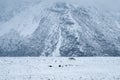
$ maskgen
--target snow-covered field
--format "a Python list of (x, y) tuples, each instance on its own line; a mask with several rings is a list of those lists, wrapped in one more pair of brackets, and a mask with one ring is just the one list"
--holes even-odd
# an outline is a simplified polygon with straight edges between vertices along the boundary
[(75, 58), (73, 59), (62, 57), (63, 58), (59, 57), (36, 57), (38, 58), (32, 57), (10, 57), (12, 58), (5, 57), (1, 57), (0, 60), (0, 80), (120, 80), (120, 58), (118, 57), (85, 57)]

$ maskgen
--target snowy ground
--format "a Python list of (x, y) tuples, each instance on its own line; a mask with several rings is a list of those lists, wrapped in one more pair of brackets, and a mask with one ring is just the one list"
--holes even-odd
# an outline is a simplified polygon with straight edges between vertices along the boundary
[(48, 58), (42, 57), (36, 58), (32, 57), (32, 58), (19, 57), (13, 58), (14, 57), (8, 58), (6, 57), (2, 58), (1, 56), (0, 61), (0, 80), (120, 80), (120, 58), (116, 57), (115, 58), (105, 57), (106, 58), (100, 57), (84, 57), (72, 59), (67, 58), (53, 57), (46, 57)]

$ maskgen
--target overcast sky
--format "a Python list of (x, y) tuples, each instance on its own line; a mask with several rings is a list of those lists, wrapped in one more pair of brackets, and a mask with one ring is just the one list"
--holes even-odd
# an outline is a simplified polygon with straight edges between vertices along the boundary
[[(83, 3), (84, 5), (93, 4), (94, 2), (94, 4), (104, 8), (109, 8), (115, 10), (120, 10), (120, 0), (62, 0), (65, 1), (69, 1), (67, 2), (71, 1), (75, 3)], [(0, 0), (0, 11), (2, 7), (3, 8), (5, 7), (9, 8), (7, 9), (12, 8), (24, 5), (27, 3), (28, 4), (32, 4), (40, 0)], [(47, 3), (54, 1), (52, 0), (42, 0), (47, 2), (49, 2)], [(61, 0), (55, 0), (58, 1), (63, 1)]]
[[(42, 2), (50, 4), (49, 3), (56, 1), (66, 2), (70, 3), (69, 2), (72, 4), (73, 3), (80, 5), (78, 4), (82, 5), (86, 5), (84, 6), (89, 5), (96, 6), (96, 7), (101, 9), (104, 10), (115, 11), (119, 11), (120, 13), (120, 0), (42, 0), (42, 1)], [(18, 10), (19, 12), (19, 9), (30, 6), (31, 5), (38, 3), (38, 1), (40, 2), (41, 0), (4, 0), (0, 0), (0, 17), (5, 17), (3, 16), (10, 15), (8, 14), (14, 10)]]

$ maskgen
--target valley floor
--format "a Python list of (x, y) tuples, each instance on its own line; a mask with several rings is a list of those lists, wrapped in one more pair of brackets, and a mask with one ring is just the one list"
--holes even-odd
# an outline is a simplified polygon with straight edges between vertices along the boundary
[(82, 57), (78, 58), (78, 57), (73, 58), (63, 57), (1, 57), (0, 60), (0, 80), (120, 80), (120, 58), (118, 57)]

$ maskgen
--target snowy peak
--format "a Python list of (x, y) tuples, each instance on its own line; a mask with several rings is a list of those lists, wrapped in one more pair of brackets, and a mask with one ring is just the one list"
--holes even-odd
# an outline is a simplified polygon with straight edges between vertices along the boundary
[[(34, 6), (33, 6), (17, 15), (13, 18), (7, 22), (1, 25), (2, 26), (1, 31), (0, 29), (2, 35), (0, 39), (3, 44), (1, 42), (0, 46), (1, 56), (5, 56), (9, 54), (11, 56), (108, 56), (119, 56), (120, 49), (120, 45), (117, 43), (120, 43), (119, 37), (120, 37), (119, 32), (120, 34), (119, 25), (119, 19), (110, 12), (104, 12), (102, 13), (97, 7), (93, 6), (89, 7), (90, 6), (83, 6), (75, 5), (70, 2), (58, 2), (54, 1), (49, 4), (49, 5), (43, 1), (41, 3)], [(14, 39), (15, 37), (14, 43), (9, 43), (11, 42), (7, 39), (9, 38)], [(2, 40), (2, 37), (4, 37), (4, 40)], [(5, 45), (4, 47), (1, 45)]]

